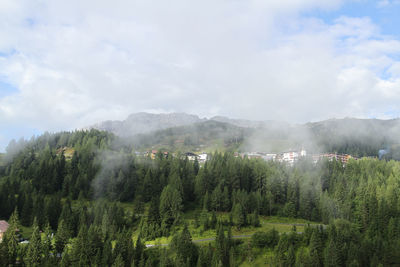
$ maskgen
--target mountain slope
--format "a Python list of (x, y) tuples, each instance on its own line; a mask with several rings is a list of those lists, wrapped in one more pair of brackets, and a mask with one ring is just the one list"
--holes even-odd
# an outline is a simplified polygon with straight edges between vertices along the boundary
[(141, 134), (173, 127), (188, 125), (204, 121), (204, 120), (195, 115), (191, 115), (183, 113), (155, 114), (142, 112), (140, 113), (131, 114), (126, 120), (120, 121), (109, 121), (101, 122), (87, 128), (92, 128), (107, 131), (123, 137), (132, 136), (137, 134)]
[(247, 151), (280, 152), (286, 150), (304, 148), (311, 152), (334, 152), (351, 154), (355, 156), (378, 156), (381, 149), (388, 158), (400, 159), (400, 119), (387, 120), (346, 118), (342, 119), (333, 119), (317, 122), (294, 125), (282, 122), (241, 120), (218, 116), (210, 119), (201, 119), (197, 116), (182, 113), (160, 114), (138, 113), (130, 115), (125, 121), (109, 121), (97, 124), (94, 128), (111, 132), (125, 139), (125, 141), (134, 144), (136, 148), (158, 148), (190, 150), (200, 149), (225, 149)]
[(218, 150), (237, 149), (238, 145), (242, 143), (244, 138), (250, 135), (251, 129), (239, 127), (231, 124), (209, 120), (188, 125), (168, 128), (144, 134), (138, 134), (134, 136), (125, 138), (125, 142), (132, 143), (137, 148), (162, 148), (170, 150), (180, 149), (181, 150), (197, 150), (201, 148), (203, 150)]

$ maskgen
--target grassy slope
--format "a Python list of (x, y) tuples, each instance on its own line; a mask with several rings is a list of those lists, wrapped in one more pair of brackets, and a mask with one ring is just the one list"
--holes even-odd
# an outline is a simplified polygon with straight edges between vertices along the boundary
[[(259, 216), (261, 227), (251, 227), (253, 226), (242, 227), (239, 231), (236, 227), (232, 227), (232, 235), (251, 235), (259, 231), (268, 231), (274, 228), (280, 233), (292, 231), (294, 223), (296, 226), (296, 232), (304, 232), (304, 226), (308, 224), (313, 225), (318, 225), (318, 223), (298, 218), (290, 218), (274, 216)], [(202, 231), (202, 227), (194, 228), (194, 218), (196, 213), (199, 213), (199, 210), (192, 210), (183, 214), (183, 218), (188, 224), (189, 230), (192, 236), (192, 240), (195, 241), (200, 239), (215, 238), (216, 232), (213, 228), (206, 231)], [(172, 238), (172, 234), (171, 236), (158, 238), (154, 240), (150, 240), (144, 243), (149, 245), (168, 244)], [(225, 212), (217, 212), (217, 219), (228, 221), (229, 219), (229, 213)], [(120, 203), (124, 209), (132, 211), (134, 207), (133, 203)], [(137, 228), (133, 235), (133, 240), (137, 239), (139, 232)], [(174, 229), (178, 232), (182, 230), (182, 227)], [(148, 205), (146, 205), (144, 210), (148, 210)]]
[[(232, 228), (232, 236), (245, 235), (251, 235), (258, 231), (262, 231), (266, 232), (274, 228), (281, 233), (286, 232), (290, 232), (293, 228), (293, 224), (296, 224), (296, 232), (304, 232), (304, 225), (308, 224), (317, 224), (317, 223), (308, 221), (303, 219), (289, 218), (262, 216), (260, 216), (260, 220), (261, 226), (257, 227), (247, 226), (249, 227), (243, 227), (239, 230), (235, 227)], [(216, 231), (212, 229), (206, 231), (202, 231), (202, 227), (194, 228), (194, 219), (189, 218), (188, 219), (186, 215), (185, 218), (189, 225), (189, 230), (192, 236), (193, 241), (201, 239), (215, 238), (216, 234)], [(154, 245), (161, 244), (167, 244), (171, 241), (172, 237), (172, 236), (167, 238), (165, 237), (159, 238), (155, 240), (147, 241), (146, 244), (150, 244)], [(228, 213), (218, 213), (216, 218), (220, 219), (227, 220), (228, 216)], [(135, 238), (138, 234), (138, 232), (135, 232)], [(182, 229), (177, 229), (178, 232)]]

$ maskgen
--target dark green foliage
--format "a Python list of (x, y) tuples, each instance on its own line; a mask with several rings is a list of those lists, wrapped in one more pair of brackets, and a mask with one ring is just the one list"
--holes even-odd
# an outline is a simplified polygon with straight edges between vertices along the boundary
[(10, 217), (9, 222), (9, 227), (5, 233), (4, 234), (2, 242), (0, 242), (0, 262), (4, 265), (2, 266), (14, 265), (17, 259), (19, 250), (18, 247), (18, 236), (17, 232), (20, 227), (19, 219), (17, 210), (15, 210)]
[(38, 225), (36, 219), (33, 225), (33, 233), (32, 233), (25, 258), (25, 264), (28, 266), (41, 266), (42, 262), (43, 254), (42, 244)]
[(279, 232), (274, 229), (271, 230), (267, 232), (256, 232), (256, 233), (252, 235), (251, 241), (254, 246), (259, 247), (267, 247), (272, 248), (276, 246), (274, 245), (277, 245), (279, 241)]
[(143, 252), (145, 248), (145, 247), (141, 240), (141, 236), (139, 233), (139, 236), (136, 242), (136, 244), (133, 257), (134, 257), (134, 259), (135, 267), (140, 265), (140, 263), (143, 257)]
[(161, 219), (159, 209), (160, 204), (158, 196), (153, 196), (150, 203), (150, 206), (146, 215), (148, 215), (142, 220), (141, 227), (141, 232), (144, 238), (152, 240), (162, 235), (161, 230)]
[(121, 257), (124, 263), (125, 261), (125, 266), (129, 266), (133, 259), (133, 252), (134, 250), (132, 238), (132, 234), (130, 231), (124, 230), (117, 234), (116, 244), (115, 247), (113, 251), (114, 257), (115, 258)]
[(170, 227), (179, 220), (179, 216), (181, 212), (182, 208), (182, 201), (181, 196), (178, 190), (172, 185), (168, 185), (163, 189), (160, 199), (160, 213), (162, 224), (161, 226), (163, 233), (168, 234)]
[(72, 235), (71, 231), (66, 223), (62, 220), (61, 220), (58, 227), (57, 232), (55, 236), (55, 246), (56, 252), (61, 254), (64, 250), (65, 247), (68, 242), (69, 238), (73, 236)]
[(233, 246), (232, 236), (230, 230), (231, 229), (228, 229), (228, 233), (226, 237), (225, 234), (224, 228), (222, 224), (218, 224), (217, 229), (217, 234), (215, 242), (216, 248), (216, 258), (217, 262), (219, 262), (224, 266), (229, 266), (230, 260), (230, 251), (232, 244)]
[(236, 203), (238, 204), (235, 204), (232, 213), (233, 211), (233, 221), (234, 223), (237, 227), (239, 229), (247, 224), (245, 211), (240, 203)]
[[(79, 265), (107, 266), (120, 265), (151, 266), (156, 265), (209, 266), (220, 264), (224, 266), (252, 258), (256, 248), (273, 254), (273, 263), (284, 266), (397, 266), (400, 261), (400, 207), (400, 162), (371, 159), (350, 160), (346, 166), (336, 161), (324, 161), (317, 164), (305, 161), (291, 167), (275, 162), (237, 158), (231, 153), (214, 153), (204, 165), (176, 155), (167, 157), (159, 152), (154, 160), (134, 155), (131, 146), (119, 143), (113, 135), (97, 131), (47, 134), (25, 143), (23, 148), (4, 161), (0, 171), (0, 219), (8, 219), (12, 226), (0, 244), (0, 266), (11, 265), (18, 261), (25, 265), (64, 266)], [(244, 249), (226, 235), (224, 227), (256, 227), (260, 225), (260, 215), (279, 215), (291, 218), (302, 218), (328, 224), (326, 228), (306, 227), (302, 234), (297, 234), (295, 230), (288, 234), (279, 236), (277, 232), (257, 233), (253, 236), (250, 245)], [(195, 226), (199, 231), (217, 228), (216, 246), (196, 248), (190, 241), (190, 234), (186, 227), (181, 231), (187, 212), (195, 212)], [(176, 237), (173, 257), (155, 248), (146, 250), (142, 242), (173, 233)], [(21, 225), (31, 227), (36, 217), (35, 227), (29, 245), (18, 245), (20, 234), (14, 230), (20, 228), (17, 213), (12, 214), (15, 209), (20, 210)], [(229, 212), (229, 222), (218, 223), (219, 212)], [(142, 231), (134, 249), (132, 242), (132, 230)], [(134, 203), (134, 208), (126, 208), (119, 201)], [(356, 148), (347, 143), (344, 151)], [(38, 238), (39, 230), (44, 231), (42, 238)]]
[(171, 247), (176, 253), (177, 257), (176, 262), (179, 262), (184, 264), (188, 266), (194, 266), (197, 262), (198, 252), (197, 248), (192, 242), (192, 238), (189, 232), (187, 225), (185, 224), (183, 229), (181, 233), (174, 236), (171, 243)]

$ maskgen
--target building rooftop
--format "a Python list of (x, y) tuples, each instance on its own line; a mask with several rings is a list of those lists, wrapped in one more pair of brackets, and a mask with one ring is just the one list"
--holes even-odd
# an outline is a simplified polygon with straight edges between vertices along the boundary
[(2, 233), (6, 232), (9, 227), (9, 225), (6, 221), (2, 220), (0, 220), (0, 233)]

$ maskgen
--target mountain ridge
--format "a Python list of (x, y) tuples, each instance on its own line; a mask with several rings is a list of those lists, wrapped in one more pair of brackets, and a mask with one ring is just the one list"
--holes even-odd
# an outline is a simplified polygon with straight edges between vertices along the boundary
[(184, 126), (209, 121), (215, 121), (225, 123), (244, 128), (264, 129), (303, 127), (311, 128), (320, 127), (349, 128), (352, 130), (358, 130), (366, 125), (372, 125), (386, 127), (400, 127), (400, 118), (388, 119), (363, 119), (351, 117), (339, 118), (332, 118), (324, 120), (312, 122), (293, 124), (285, 122), (270, 120), (256, 120), (231, 118), (224, 116), (214, 116), (210, 118), (201, 118), (197, 115), (180, 112), (168, 113), (155, 113), (139, 112), (130, 114), (125, 120), (106, 120), (85, 128), (86, 129), (96, 129), (111, 132), (119, 136), (127, 137), (139, 134), (143, 134), (175, 127)]
[(291, 124), (286, 122), (268, 121), (255, 121), (243, 119), (233, 119), (221, 116), (216, 116), (209, 118), (202, 118), (198, 116), (184, 113), (155, 114), (142, 112), (129, 115), (127, 119), (122, 121), (107, 121), (97, 124), (93, 128), (110, 132), (123, 138), (138, 148), (163, 148), (173, 150), (177, 149), (184, 150), (201, 150), (207, 148), (212, 149), (238, 151), (263, 151), (276, 152), (290, 149), (303, 148), (313, 152), (329, 152), (348, 153), (357, 156), (378, 156), (381, 150), (385, 150), (393, 158), (400, 159), (400, 118), (385, 120), (379, 119), (337, 118), (301, 124)]
[(125, 137), (148, 133), (159, 130), (176, 127), (188, 125), (206, 120), (198, 117), (200, 116), (183, 113), (164, 113), (158, 114), (152, 113), (140, 112), (131, 114), (124, 120), (109, 120), (98, 123), (85, 128), (90, 129), (94, 128), (94, 129), (106, 131), (111, 132), (119, 136)]
[(240, 119), (231, 118), (224, 116), (214, 116), (210, 118), (201, 118), (197, 115), (180, 112), (172, 113), (155, 113), (139, 112), (130, 114), (125, 120), (106, 120), (84, 128), (85, 129), (94, 129), (107, 131), (123, 137), (132, 136), (138, 134), (142, 134), (174, 127), (184, 126), (207, 121), (215, 121), (225, 123), (244, 128), (262, 128), (274, 126), (275, 127), (287, 127), (291, 124), (285, 122), (281, 122), (270, 120), (262, 121), (258, 120)]

